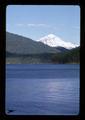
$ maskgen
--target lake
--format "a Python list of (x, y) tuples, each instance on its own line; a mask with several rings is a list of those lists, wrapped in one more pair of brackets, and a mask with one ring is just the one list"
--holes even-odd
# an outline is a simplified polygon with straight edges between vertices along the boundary
[(7, 64), (6, 67), (6, 89), (5, 110), (7, 115), (77, 115), (79, 114), (80, 90), (80, 65), (76, 64)]

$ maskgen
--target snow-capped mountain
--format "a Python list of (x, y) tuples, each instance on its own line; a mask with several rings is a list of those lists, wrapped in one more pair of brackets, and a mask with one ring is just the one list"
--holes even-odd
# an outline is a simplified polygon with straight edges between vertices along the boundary
[(50, 34), (46, 36), (39, 39), (38, 41), (43, 43), (49, 46), (54, 47), (59, 47), (57, 46), (63, 47), (67, 49), (71, 49), (79, 46), (75, 44), (73, 44), (70, 42), (66, 42), (62, 40), (62, 39), (58, 37), (53, 34)]

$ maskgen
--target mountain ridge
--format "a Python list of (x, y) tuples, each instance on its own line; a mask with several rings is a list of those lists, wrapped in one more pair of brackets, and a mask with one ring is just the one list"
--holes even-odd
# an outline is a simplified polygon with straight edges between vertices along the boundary
[(38, 54), (43, 53), (55, 53), (60, 52), (58, 49), (50, 47), (49, 46), (44, 44), (41, 42), (37, 42), (29, 38), (24, 37), (13, 33), (6, 32), (6, 51), (8, 52), (22, 54), (33, 54), (40, 53)]

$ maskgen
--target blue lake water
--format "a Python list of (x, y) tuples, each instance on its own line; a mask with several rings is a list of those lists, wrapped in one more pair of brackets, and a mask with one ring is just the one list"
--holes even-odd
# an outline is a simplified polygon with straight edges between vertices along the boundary
[[(80, 66), (77, 64), (33, 64), (9, 64), (7, 65), (6, 66), (6, 93), (5, 106), (6, 114), (9, 115), (77, 115), (79, 114), (79, 110), (80, 86)], [(10, 112), (9, 111), (9, 110), (14, 110)]]

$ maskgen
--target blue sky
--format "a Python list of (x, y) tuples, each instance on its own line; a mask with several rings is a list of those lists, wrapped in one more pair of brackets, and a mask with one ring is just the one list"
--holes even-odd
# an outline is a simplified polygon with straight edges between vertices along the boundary
[(63, 40), (65, 41), (74, 43), (79, 45), (80, 43), (80, 8), (79, 6), (71, 5), (8, 5), (6, 9), (6, 31), (13, 33), (14, 33), (31, 38), (34, 40), (37, 40), (49, 34), (54, 34), (59, 37)]

